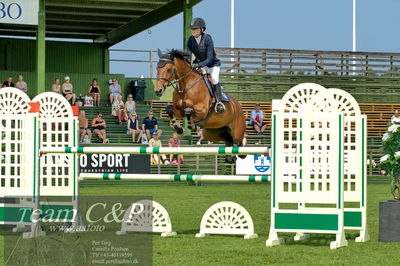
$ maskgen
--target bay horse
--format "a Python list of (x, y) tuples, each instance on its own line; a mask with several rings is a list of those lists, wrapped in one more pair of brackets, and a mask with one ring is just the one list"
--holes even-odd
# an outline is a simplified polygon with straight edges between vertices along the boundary
[[(177, 50), (172, 50), (164, 54), (158, 49), (159, 60), (157, 68), (157, 83), (155, 87), (155, 94), (160, 97), (168, 86), (174, 87), (173, 96), (173, 104), (172, 108), (166, 108), (171, 120), (174, 130), (179, 134), (183, 134), (183, 129), (176, 119), (188, 118), (189, 126), (194, 131), (198, 125), (203, 131), (203, 137), (207, 140), (212, 142), (223, 141), (226, 146), (244, 146), (245, 121), (245, 117), (240, 104), (236, 99), (229, 95), (230, 101), (224, 103), (226, 111), (218, 115), (214, 109), (215, 101), (210, 94), (205, 81), (200, 73), (192, 68), (185, 58), (190, 55), (188, 52)], [(226, 158), (227, 162), (234, 162), (235, 157), (227, 156)], [(243, 158), (246, 156), (239, 156)]]

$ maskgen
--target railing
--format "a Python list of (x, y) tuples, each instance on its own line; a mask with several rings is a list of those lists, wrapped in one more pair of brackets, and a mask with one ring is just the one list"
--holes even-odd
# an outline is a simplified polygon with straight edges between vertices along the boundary
[[(379, 77), (400, 77), (400, 53), (349, 52), (331, 51), (294, 50), (280, 49), (256, 49), (234, 48), (216, 48), (217, 56), (222, 60), (222, 75), (291, 75), (317, 75)], [(128, 50), (110, 49), (110, 63), (115, 64), (121, 64), (128, 69), (135, 69), (147, 77), (155, 78), (156, 64), (158, 60), (157, 51), (151, 50)], [(128, 73), (124, 74), (128, 76), (135, 76)]]

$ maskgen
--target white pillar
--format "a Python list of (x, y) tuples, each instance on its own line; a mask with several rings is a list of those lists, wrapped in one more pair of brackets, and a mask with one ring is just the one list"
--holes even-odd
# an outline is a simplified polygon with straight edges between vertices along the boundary
[[(352, 43), (352, 51), (355, 52), (356, 52), (356, 0), (353, 0), (353, 11), (352, 28), (352, 36), (353, 34)], [(353, 66), (356, 63), (356, 62), (357, 61), (353, 60)], [(354, 71), (357, 68), (354, 66), (352, 67)], [(354, 73), (353, 71), (353, 75), (356, 75), (355, 71)], [(354, 56), (353, 59), (355, 59), (356, 58)]]

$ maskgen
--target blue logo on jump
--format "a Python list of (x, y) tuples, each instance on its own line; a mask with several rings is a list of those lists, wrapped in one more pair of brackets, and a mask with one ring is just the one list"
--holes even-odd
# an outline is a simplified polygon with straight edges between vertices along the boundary
[(257, 171), (262, 172), (262, 173), (268, 171), (271, 166), (270, 167), (271, 162), (271, 158), (267, 155), (254, 155), (254, 165)]

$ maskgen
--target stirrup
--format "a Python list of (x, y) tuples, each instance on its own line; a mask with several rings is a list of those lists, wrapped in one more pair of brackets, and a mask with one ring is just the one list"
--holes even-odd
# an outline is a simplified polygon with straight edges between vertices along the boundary
[(217, 101), (215, 105), (215, 112), (218, 114), (223, 113), (225, 111), (225, 107), (223, 103), (219, 101)]

